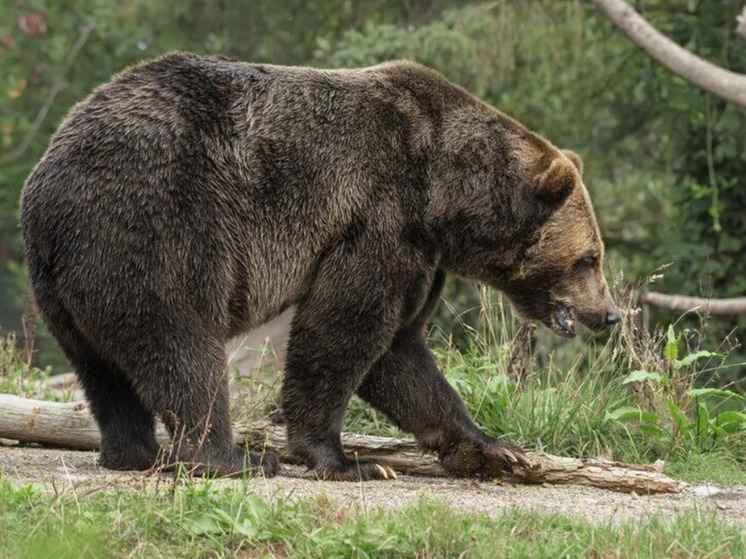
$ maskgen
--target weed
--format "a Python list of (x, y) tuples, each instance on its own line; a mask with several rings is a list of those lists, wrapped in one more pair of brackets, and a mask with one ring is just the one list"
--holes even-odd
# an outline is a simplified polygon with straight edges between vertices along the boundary
[(14, 394), (25, 397), (55, 399), (54, 393), (46, 389), (44, 382), (49, 378), (51, 369), (41, 370), (31, 365), (30, 361), (22, 359), (17, 349), (17, 343), (14, 333), (4, 337), (0, 337), (0, 393)]

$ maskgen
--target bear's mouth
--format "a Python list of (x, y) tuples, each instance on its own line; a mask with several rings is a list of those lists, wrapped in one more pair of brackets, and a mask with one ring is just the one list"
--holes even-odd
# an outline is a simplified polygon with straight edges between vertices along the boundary
[(571, 338), (576, 335), (575, 328), (576, 321), (572, 310), (573, 309), (563, 303), (558, 303), (555, 307), (551, 318), (550, 327), (552, 331), (561, 336), (567, 338)]

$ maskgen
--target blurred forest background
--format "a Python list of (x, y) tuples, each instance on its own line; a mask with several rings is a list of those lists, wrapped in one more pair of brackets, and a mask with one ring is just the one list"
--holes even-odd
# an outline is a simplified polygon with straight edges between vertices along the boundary
[[(655, 284), (656, 291), (711, 297), (746, 296), (746, 112), (683, 81), (641, 52), (588, 1), (514, 0), (475, 2), (440, 0), (178, 0), (3, 0), (0, 10), (0, 326), (24, 339), (23, 310), (27, 308), (23, 253), (17, 221), (19, 194), (24, 180), (43, 153), (50, 136), (71, 106), (127, 65), (174, 50), (226, 55), (249, 61), (322, 67), (364, 66), (391, 59), (410, 58), (430, 66), (564, 148), (574, 149), (585, 159), (585, 176), (607, 244), (610, 280), (622, 276), (634, 284), (668, 264)], [(691, 52), (736, 72), (746, 73), (746, 39), (736, 34), (735, 21), (743, 2), (732, 0), (639, 0), (633, 4), (653, 25)], [(696, 345), (733, 348), (746, 322), (744, 315), (708, 318), (685, 317), (676, 328), (690, 328)], [(462, 325), (444, 325), (458, 343), (468, 343), (464, 329), (478, 300), (474, 286), (452, 281), (446, 297)], [(54, 350), (39, 330), (40, 364), (55, 363)], [(665, 325), (679, 319), (679, 314), (656, 311), (647, 320)], [(727, 371), (730, 383), (745, 374), (737, 365)], [(737, 347), (730, 356), (736, 363), (746, 360)], [(436, 319), (442, 323), (449, 320), (443, 312)]]

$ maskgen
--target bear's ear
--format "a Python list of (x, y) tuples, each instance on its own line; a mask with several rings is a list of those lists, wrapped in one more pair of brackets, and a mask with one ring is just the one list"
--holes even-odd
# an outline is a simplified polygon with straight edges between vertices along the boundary
[(567, 158), (571, 161), (576, 168), (581, 177), (583, 173), (583, 163), (579, 155), (575, 152), (571, 150), (564, 149), (562, 151)]
[[(578, 171), (575, 166), (568, 157), (559, 156), (550, 159), (547, 166), (540, 170), (538, 169), (534, 179), (537, 196), (542, 199), (548, 202), (558, 204), (566, 199), (574, 188), (577, 177)], [(548, 158), (542, 158), (545, 162)]]

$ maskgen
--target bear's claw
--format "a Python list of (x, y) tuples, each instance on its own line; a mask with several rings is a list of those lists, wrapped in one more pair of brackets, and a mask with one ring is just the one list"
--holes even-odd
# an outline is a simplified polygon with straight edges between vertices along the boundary
[(390, 466), (366, 460), (350, 461), (342, 467), (333, 469), (325, 468), (315, 468), (312, 472), (318, 479), (328, 481), (352, 481), (389, 480), (397, 480), (397, 474)]
[(375, 464), (377, 468), (383, 477), (383, 479), (389, 479), (396, 480), (397, 478), (395, 471), (390, 467), (378, 464)]
[(530, 465), (522, 450), (515, 446), (498, 439), (486, 437), (480, 440), (464, 440), (453, 450), (441, 455), (441, 461), (445, 469), (450, 473), (457, 476), (472, 477), (498, 477), (503, 474), (511, 472), (517, 467), (526, 467)]

